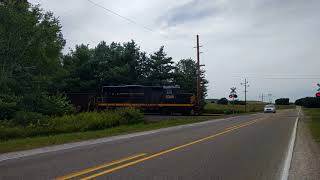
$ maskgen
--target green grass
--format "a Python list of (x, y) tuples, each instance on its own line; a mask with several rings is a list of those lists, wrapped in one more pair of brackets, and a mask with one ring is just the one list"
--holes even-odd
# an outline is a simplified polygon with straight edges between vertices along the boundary
[(220, 117), (204, 116), (193, 116), (181, 119), (170, 119), (158, 122), (148, 123), (142, 123), (130, 125), (124, 125), (103, 130), (83, 132), (63, 134), (49, 136), (31, 137), (33, 138), (14, 139), (0, 142), (0, 153), (10, 152), (14, 151), (25, 150), (41, 147), (52, 145), (55, 145), (72, 142), (76, 142), (86, 140), (112, 136), (131, 133), (157, 129), (174, 126), (193, 123), (205, 121), (218, 118)]
[(38, 136), (46, 136), (62, 134), (71, 133), (93, 131), (106, 129), (123, 125), (129, 125), (136, 124), (144, 122), (144, 118), (142, 113), (137, 110), (131, 109), (121, 109), (114, 111), (92, 112), (82, 112), (84, 113), (66, 115), (58, 117), (39, 116), (34, 116), (34, 113), (25, 112), (21, 112), (20, 118), (0, 121), (0, 140), (5, 141), (13, 139), (37, 137)]
[[(235, 113), (245, 113), (245, 106), (243, 105), (235, 105), (233, 106), (232, 104), (224, 105), (214, 103), (207, 103), (204, 109), (205, 114), (206, 113), (219, 114), (231, 114), (234, 107)], [(257, 103), (248, 103), (247, 106), (247, 112), (262, 112), (264, 107), (267, 104)], [(276, 107), (278, 108), (276, 109), (286, 109), (295, 108), (295, 105), (281, 105)]]
[(318, 142), (320, 142), (320, 108), (316, 108), (312, 109), (304, 108), (304, 110), (305, 114), (311, 118), (311, 121), (309, 125), (311, 132), (312, 135), (314, 139)]

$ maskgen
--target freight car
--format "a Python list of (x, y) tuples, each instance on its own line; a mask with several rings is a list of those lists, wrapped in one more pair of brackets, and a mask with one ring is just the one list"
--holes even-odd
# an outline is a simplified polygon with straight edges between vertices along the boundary
[(147, 112), (159, 112), (163, 114), (179, 113), (188, 114), (193, 114), (197, 113), (197, 109), (195, 105), (195, 96), (191, 93), (186, 93), (182, 91), (179, 87), (175, 86), (153, 86), (131, 85), (124, 86), (103, 86), (101, 96), (96, 99), (96, 108), (100, 110), (103, 109), (112, 109), (129, 107), (134, 108), (140, 109)]

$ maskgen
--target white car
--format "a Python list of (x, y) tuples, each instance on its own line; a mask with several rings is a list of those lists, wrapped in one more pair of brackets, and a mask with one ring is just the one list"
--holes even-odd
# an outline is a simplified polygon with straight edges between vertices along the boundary
[(264, 108), (264, 113), (276, 113), (276, 109), (275, 105), (269, 104), (271, 105), (266, 105)]

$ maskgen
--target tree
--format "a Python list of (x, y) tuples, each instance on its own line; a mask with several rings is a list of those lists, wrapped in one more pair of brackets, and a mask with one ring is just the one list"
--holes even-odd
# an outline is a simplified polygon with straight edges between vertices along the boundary
[(148, 81), (152, 78), (151, 77), (152, 73), (150, 69), (151, 69), (152, 63), (150, 57), (149, 58), (145, 52), (140, 52), (140, 54), (137, 67), (137, 72), (139, 75), (139, 77), (137, 83), (140, 84), (145, 85), (149, 85), (153, 83)]
[(187, 91), (192, 93), (196, 93), (196, 89), (197, 74), (196, 76), (197, 69), (195, 61), (191, 59), (181, 59), (177, 64), (174, 73), (174, 80), (175, 84), (179, 85), (181, 88)]
[(307, 108), (320, 108), (320, 97), (304, 97), (306, 98), (302, 98), (295, 101), (295, 104), (299, 106), (303, 106)]
[(61, 31), (61, 27), (59, 21), (55, 18), (51, 12), (44, 12), (37, 6), (32, 6), (27, 3), (18, 3), (15, 1), (7, 1), (6, 5), (0, 6), (0, 20), (1, 24), (0, 31), (0, 38), (1, 43), (0, 47), (1, 67), (0, 71), (1, 75), (1, 92), (15, 91), (12, 93), (34, 93), (35, 88), (38, 92), (45, 90), (50, 91), (53, 89), (48, 85), (51, 85), (54, 78), (61, 69), (60, 58), (62, 49), (65, 43)]
[[(183, 90), (196, 94), (197, 86), (196, 88), (197, 78), (197, 66), (194, 60), (190, 59), (183, 59), (178, 62), (175, 69), (174, 74), (174, 80), (175, 84), (179, 85)], [(201, 69), (200, 74), (200, 84), (201, 90), (200, 88), (201, 93), (201, 97), (200, 101), (203, 106), (205, 102), (206, 101), (204, 101), (207, 94), (207, 86), (208, 82), (205, 78), (205, 71)]]
[(217, 103), (218, 104), (227, 105), (229, 102), (227, 98), (222, 98), (218, 100)]
[(149, 82), (152, 82), (153, 85), (165, 85), (172, 84), (172, 82), (174, 66), (173, 67), (174, 62), (173, 62), (171, 57), (167, 57), (167, 55), (164, 51), (164, 46), (162, 46), (158, 51), (151, 55), (150, 56), (151, 61), (150, 72), (151, 74), (149, 78)]
[[(10, 109), (18, 110), (21, 99), (30, 95), (42, 97), (43, 94), (56, 93), (58, 90), (56, 84), (59, 84), (59, 77), (63, 76), (63, 70), (61, 66), (61, 51), (65, 44), (61, 31), (61, 26), (58, 19), (54, 17), (51, 12), (45, 12), (37, 6), (33, 6), (24, 1), (5, 0), (0, 6), (0, 81), (0, 106), (4, 105)], [(8, 118), (12, 116), (8, 114), (3, 118)], [(10, 111), (12, 115), (15, 111)]]
[(281, 99), (276, 99), (275, 101), (276, 105), (289, 105), (290, 104), (289, 99), (290, 98), (279, 98)]
[(63, 57), (63, 66), (65, 70), (67, 73), (64, 79), (65, 79), (65, 86), (62, 90), (69, 92), (75, 92), (90, 91), (96, 87), (97, 83), (97, 79), (95, 79), (94, 75), (94, 71), (93, 71), (96, 66), (93, 65), (91, 61), (93, 53), (91, 49), (89, 49), (88, 45), (81, 44), (76, 46), (74, 52), (73, 50), (68, 54)]

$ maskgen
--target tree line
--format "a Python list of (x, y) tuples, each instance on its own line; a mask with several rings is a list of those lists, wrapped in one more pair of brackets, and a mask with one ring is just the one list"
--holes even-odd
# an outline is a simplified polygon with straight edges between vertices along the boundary
[[(35, 6), (31, 5), (25, 1), (11, 0), (5, 0), (0, 2), (0, 59), (1, 63), (0, 68), (0, 119), (8, 119), (13, 118), (16, 112), (34, 112), (46, 115), (62, 115), (72, 112), (72, 108), (64, 94), (70, 92), (99, 92), (101, 87), (105, 85), (131, 85), (135, 84), (146, 85), (178, 85), (184, 90), (188, 92), (195, 93), (196, 89), (196, 62), (190, 58), (179, 60), (176, 64), (171, 57), (167, 55), (163, 46), (151, 54), (149, 54), (140, 49), (139, 45), (133, 40), (123, 43), (113, 42), (109, 44), (102, 40), (97, 46), (92, 48), (84, 44), (77, 45), (74, 49), (65, 54), (61, 53), (67, 41), (63, 38), (60, 21), (50, 12), (45, 12), (39, 5)], [(208, 81), (205, 78), (204, 71), (201, 72), (202, 96), (203, 100), (206, 94)]]

